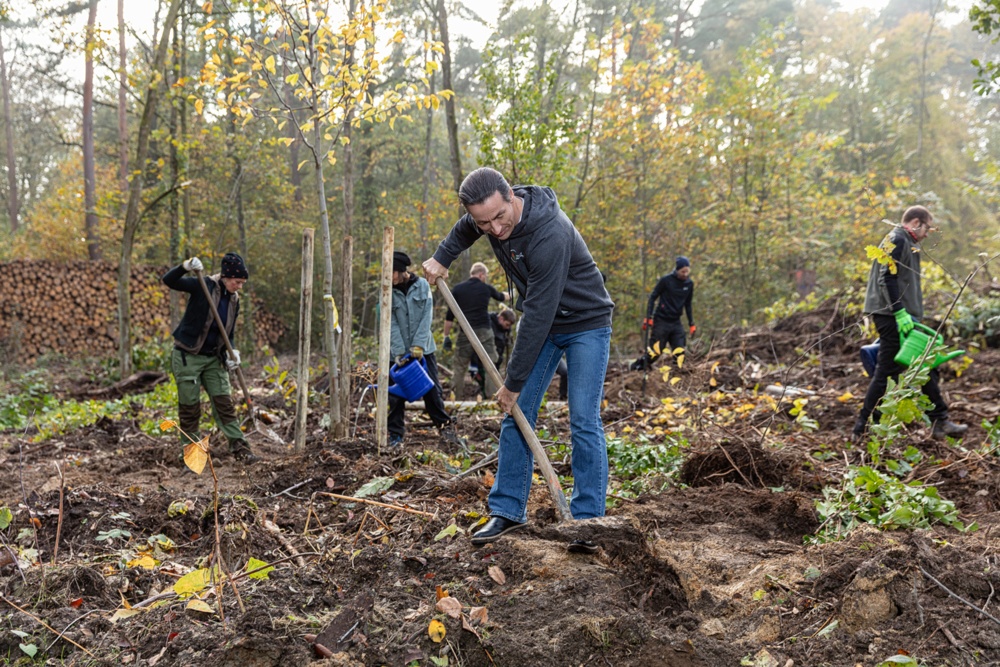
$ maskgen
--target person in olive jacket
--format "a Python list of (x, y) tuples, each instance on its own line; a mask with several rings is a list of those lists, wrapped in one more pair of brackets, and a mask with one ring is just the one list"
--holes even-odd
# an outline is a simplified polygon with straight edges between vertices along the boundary
[[(184, 276), (189, 272), (201, 272), (204, 267), (199, 258), (193, 257), (167, 272), (161, 279), (170, 289), (189, 293), (186, 310), (173, 335), (175, 341), (171, 361), (172, 371), (177, 385), (179, 425), (182, 431), (195, 440), (199, 439), (201, 408), (200, 390), (203, 386), (210, 399), (216, 424), (228, 440), (230, 449), (236, 459), (247, 464), (258, 461), (244, 437), (232, 399), (229, 372), (240, 364), (239, 352), (234, 350), (235, 359), (228, 359), (225, 345), (206, 298), (197, 278)], [(205, 276), (205, 281), (228, 336), (232, 340), (239, 309), (239, 291), (249, 278), (244, 261), (237, 253), (227, 253), (222, 259), (220, 275)]]

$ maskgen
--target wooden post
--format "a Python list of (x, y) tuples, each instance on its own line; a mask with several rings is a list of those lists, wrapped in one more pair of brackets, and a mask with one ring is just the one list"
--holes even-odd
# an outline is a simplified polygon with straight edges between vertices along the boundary
[(380, 285), (380, 302), (378, 377), (377, 406), (377, 416), (376, 425), (378, 454), (388, 445), (387, 425), (388, 411), (388, 396), (390, 356), (392, 300), (392, 270), (394, 243), (394, 227), (384, 227), (381, 280)]
[(334, 438), (346, 438), (350, 428), (351, 401), (352, 338), (353, 306), (353, 238), (348, 236), (343, 239), (342, 246), (342, 298), (340, 312), (341, 326), (343, 331), (339, 348), (340, 357), (339, 370), (339, 396), (341, 421), (334, 425)]
[(314, 229), (303, 229), (300, 310), (299, 320), (300, 324), (298, 355), (295, 433), (294, 447), (296, 451), (302, 451), (305, 445), (306, 425), (308, 406), (309, 368), (311, 331), (314, 243)]

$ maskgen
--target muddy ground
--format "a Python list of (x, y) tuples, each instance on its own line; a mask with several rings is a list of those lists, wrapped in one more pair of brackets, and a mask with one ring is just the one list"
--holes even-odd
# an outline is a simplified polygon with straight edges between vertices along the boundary
[[(864, 463), (864, 453), (847, 440), (865, 384), (849, 319), (829, 303), (825, 309), (765, 328), (733, 332), (697, 343), (680, 371), (649, 374), (644, 398), (641, 375), (613, 368), (607, 383), (606, 427), (620, 436), (626, 428), (663, 440), (644, 416), (668, 398), (688, 401), (686, 414), (663, 422), (663, 429), (686, 437), (691, 452), (677, 477), (662, 493), (618, 500), (605, 519), (560, 526), (541, 482), (533, 487), (529, 528), (478, 550), (466, 535), (485, 512), (491, 468), (459, 478), (456, 465), (489, 454), (500, 422), (492, 412), (458, 415), (469, 449), (442, 444), (418, 413), (408, 413), (408, 441), (401, 450), (379, 453), (370, 438), (371, 417), (362, 413), (355, 438), (337, 442), (324, 440), (315, 417), (306, 450), (299, 453), (256, 436), (250, 439), (266, 462), (245, 469), (218, 447), (220, 550), (227, 568), (238, 573), (252, 557), (276, 565), (266, 579), (237, 577), (232, 588), (210, 589), (203, 600), (215, 609), (220, 591), (225, 617), (191, 608), (170, 591), (182, 574), (213, 563), (216, 542), (211, 475), (187, 471), (173, 438), (145, 436), (132, 421), (106, 421), (36, 444), (29, 433), (2, 434), (0, 503), (14, 510), (13, 525), (0, 533), (8, 544), (25, 528), (22, 546), (36, 549), (41, 564), (24, 567), (0, 557), (0, 661), (6, 664), (287, 666), (292, 665), (591, 665), (688, 667), (730, 665), (874, 665), (903, 652), (926, 665), (1000, 665), (1000, 569), (1000, 465), (981, 449), (988, 437), (979, 423), (1000, 413), (1000, 351), (986, 349), (960, 377), (946, 370), (944, 388), (955, 419), (973, 425), (961, 445), (933, 441), (926, 426), (913, 429), (906, 441), (925, 455), (905, 478), (935, 484), (979, 530), (965, 534), (950, 528), (884, 532), (862, 527), (840, 542), (806, 546), (804, 539), (820, 527), (814, 506), (824, 486), (839, 484), (847, 465)], [(777, 410), (723, 411), (777, 382), (816, 391), (807, 408), (821, 428), (809, 433), (794, 425), (787, 400)], [(350, 495), (376, 477), (394, 477), (392, 488), (371, 498), (426, 514), (337, 499), (327, 494)], [(540, 420), (551, 436), (569, 437), (565, 411), (552, 410)], [(598, 555), (567, 554), (566, 543), (580, 536), (600, 544)], [(59, 470), (65, 484), (58, 558), (52, 565), (61, 502)], [(152, 542), (153, 569), (131, 563)], [(449, 616), (437, 599), (446, 594), (462, 605)], [(435, 619), (447, 632), (439, 643), (428, 632)], [(556, 472), (569, 475), (568, 461), (557, 455)], [(140, 611), (113, 621), (124, 604)], [(34, 644), (38, 653), (29, 659), (20, 644)], [(290, 419), (278, 429), (290, 441)]]

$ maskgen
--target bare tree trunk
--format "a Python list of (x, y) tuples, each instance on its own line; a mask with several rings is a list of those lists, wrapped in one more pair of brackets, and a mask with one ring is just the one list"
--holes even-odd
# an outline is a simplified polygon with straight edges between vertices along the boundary
[(924, 123), (926, 111), (927, 65), (929, 45), (936, 23), (936, 15), (941, 5), (941, 0), (936, 0), (932, 5), (930, 17), (930, 25), (924, 39), (921, 60), (919, 105), (917, 110), (918, 114), (918, 132), (916, 150), (916, 163), (917, 183), (921, 181), (923, 173), (923, 160), (921, 155), (923, 150)]
[(18, 231), (19, 204), (14, 145), (13, 119), (10, 106), (10, 84), (6, 67), (4, 50), (2, 38), (2, 30), (0, 30), (0, 89), (2, 89), (4, 123), (5, 129), (8, 188), (8, 199), (7, 204), (10, 228), (13, 234)]
[(341, 304), (340, 315), (343, 331), (340, 344), (339, 372), (339, 398), (341, 421), (334, 426), (334, 438), (345, 438), (349, 432), (351, 408), (350, 409), (351, 389), (352, 349), (353, 315), (353, 237), (345, 236), (342, 245), (342, 292), (344, 296)]
[[(154, 75), (147, 87), (143, 111), (138, 130), (135, 164), (138, 173), (131, 178), (121, 250), (118, 280), (119, 320), (119, 360), (121, 377), (127, 377), (132, 371), (131, 346), (131, 309), (129, 288), (131, 269), (131, 254), (140, 221), (139, 209), (143, 184), (141, 175), (148, 154), (149, 138), (162, 83)], [(165, 65), (171, 30), (176, 21), (183, 0), (171, 0), (151, 70), (155, 73), (163, 73)]]
[(128, 84), (126, 66), (125, 26), (124, 15), (124, 0), (118, 0), (118, 21), (119, 55), (118, 119), (119, 147), (119, 179), (123, 200), (128, 189), (128, 135), (127, 112), (127, 90)]
[(83, 109), (82, 132), (84, 189), (85, 231), (89, 260), (94, 261), (101, 259), (101, 255), (98, 234), (98, 217), (96, 211), (96, 187), (93, 120), (93, 100), (94, 70), (93, 51), (96, 46), (94, 33), (98, 0), (90, 0), (86, 35), (85, 58), (85, 77), (83, 93)]
[[(430, 202), (430, 192), (433, 176), (433, 133), (434, 111), (433, 106), (428, 105), (426, 112), (425, 141), (425, 150), (422, 179), (422, 204), (420, 214), (419, 230), (420, 236), (420, 256), (425, 259), (428, 255), (427, 241), (429, 236), (428, 226)], [(435, 94), (435, 80), (433, 72), (429, 76), (429, 94)], [(425, 33), (425, 41), (430, 42), (432, 36)], [(433, 57), (432, 51), (427, 57)]]
[[(178, 128), (179, 116), (176, 99), (171, 94), (169, 127), (170, 131), (170, 141), (169, 150), (172, 187), (181, 182), (178, 149)], [(170, 264), (174, 266), (181, 262), (180, 245), (181, 240), (180, 227), (179, 199), (181, 195), (175, 189), (170, 196), (170, 238), (169, 242)], [(176, 290), (169, 290), (169, 311), (171, 328), (175, 327), (180, 319), (180, 293)], [(180, 79), (180, 69), (179, 58), (180, 54), (178, 30), (174, 29), (174, 48), (172, 68), (171, 87)]]
[[(454, 95), (445, 100), (446, 124), (448, 133), (450, 164), (454, 192), (458, 193), (463, 177), (458, 137), (457, 114)], [(452, 70), (452, 63), (447, 12), (444, 0), (437, 0), (437, 17), (439, 35), (443, 47), (442, 60), (442, 89), (453, 91)], [(469, 251), (464, 251), (459, 258), (458, 275), (467, 275), (471, 261)], [(457, 208), (459, 217), (465, 212), (460, 203)]]
[[(242, 187), (245, 174), (240, 157), (235, 157), (238, 181), (236, 185), (236, 215), (239, 239), (240, 252), (243, 258), (249, 274), (252, 269), (252, 263), (249, 255), (246, 225), (242, 197)], [(252, 284), (249, 280), (245, 286), (246, 295), (244, 304), (245, 310), (243, 333), (244, 345), (243, 344), (244, 354), (251, 363), (256, 358), (256, 336), (254, 322), (254, 312), (255, 308), (253, 300), (254, 296)]]
[[(190, 244), (192, 236), (191, 221), (191, 209), (190, 192), (188, 188), (184, 188), (181, 192), (183, 231), (181, 249), (182, 256), (187, 257), (191, 256)], [(189, 150), (188, 145), (188, 105), (183, 103), (180, 107), (180, 133), (183, 149), (180, 154), (181, 170), (186, 179), (188, 171)], [(187, 52), (186, 33), (187, 29), (188, 13), (184, 12), (181, 19), (181, 43), (179, 75), (182, 79), (186, 77), (186, 58)]]

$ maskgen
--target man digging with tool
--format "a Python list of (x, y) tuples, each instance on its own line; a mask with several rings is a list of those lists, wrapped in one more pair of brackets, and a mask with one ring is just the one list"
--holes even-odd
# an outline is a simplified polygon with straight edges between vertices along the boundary
[[(493, 330), (491, 326), (489, 308), (491, 298), (504, 303), (509, 296), (500, 292), (487, 282), (489, 273), (485, 264), (477, 262), (471, 266), (470, 279), (453, 287), (453, 294), (479, 340), (483, 345), (493, 362), (497, 364), (499, 356), (495, 347)], [(464, 390), (469, 361), (473, 355), (472, 345), (461, 329), (458, 330), (455, 348), (452, 388), (456, 400), (460, 401), (464, 400)], [(443, 330), (444, 336), (444, 351), (451, 351), (452, 345), (450, 334), (455, 317), (449, 308)], [(491, 396), (497, 391), (488, 377), (485, 382), (485, 397)]]
[[(179, 426), (183, 432), (197, 440), (201, 415), (200, 388), (204, 387), (210, 399), (216, 424), (228, 440), (230, 450), (238, 461), (249, 464), (259, 460), (245, 439), (234, 408), (228, 371), (240, 364), (239, 352), (234, 350), (235, 359), (225, 359), (226, 350), (210, 306), (197, 278), (185, 277), (186, 272), (201, 272), (204, 267), (199, 258), (193, 257), (167, 272), (161, 279), (171, 289), (189, 293), (187, 305), (181, 321), (173, 333), (175, 341), (171, 361), (172, 371), (177, 385)], [(205, 281), (228, 336), (232, 338), (239, 309), (239, 291), (248, 279), (248, 271), (241, 257), (233, 252), (223, 256), (219, 275), (205, 277)]]
[[(521, 328), (508, 361), (506, 378), (494, 397), (507, 416), (502, 422), (498, 454), (498, 469), (489, 497), (491, 519), (470, 540), (478, 547), (526, 525), (528, 497), (532, 481), (533, 456), (511, 413), (516, 402), (533, 429), (543, 397), (564, 352), (568, 363), (573, 485), (570, 510), (575, 520), (604, 516), (608, 475), (607, 446), (599, 413), (609, 353), (613, 304), (598, 269), (582, 237), (561, 208), (552, 189), (538, 186), (518, 186), (512, 189), (499, 171), (482, 167), (469, 174), (460, 187), (459, 198), (468, 212), (458, 221), (432, 257), (422, 264), (430, 284), (448, 276), (448, 266), (484, 234), (519, 295), (517, 306), (523, 312)], [(569, 547), (571, 552), (596, 553), (597, 544), (577, 539)]]
[[(924, 206), (912, 206), (904, 212), (901, 225), (889, 233), (882, 242), (883, 249), (892, 246), (889, 252), (892, 262), (883, 264), (873, 259), (868, 280), (863, 312), (872, 317), (880, 337), (880, 345), (875, 370), (872, 375), (862, 408), (853, 429), (853, 437), (857, 442), (864, 438), (870, 416), (877, 422), (880, 417), (877, 407), (887, 389), (888, 378), (897, 379), (903, 368), (894, 361), (901, 346), (901, 335), (906, 336), (923, 316), (921, 277), (920, 242), (927, 238), (932, 231), (933, 216)], [(961, 436), (969, 427), (951, 421), (948, 416), (948, 407), (941, 394), (938, 384), (938, 369), (933, 369), (922, 390), (934, 405), (927, 415), (933, 423), (932, 437), (936, 439)]]

